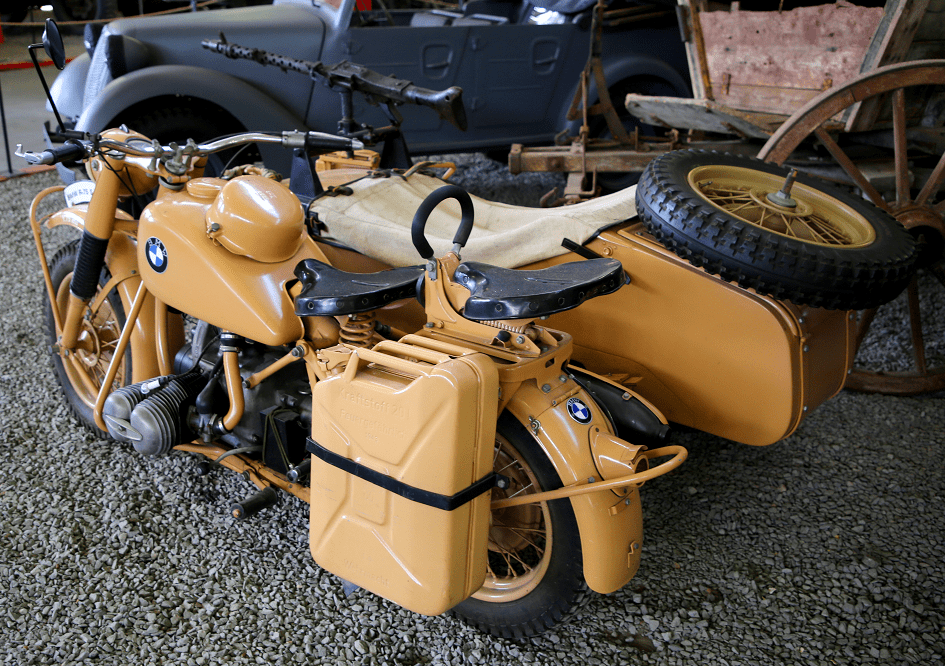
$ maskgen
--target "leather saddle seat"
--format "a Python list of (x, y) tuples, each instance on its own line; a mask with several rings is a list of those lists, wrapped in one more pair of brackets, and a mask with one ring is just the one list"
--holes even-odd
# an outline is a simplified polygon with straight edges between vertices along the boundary
[[(462, 314), (468, 319), (478, 321), (535, 318), (570, 309), (591, 298), (613, 292), (626, 283), (626, 276), (619, 261), (612, 259), (592, 259), (584, 261), (561, 264), (534, 271), (512, 270), (475, 262), (464, 262), (455, 270), (454, 279), (471, 291)], [(296, 266), (295, 274), (302, 284), (302, 290), (295, 300), (295, 311), (298, 316), (337, 316), (361, 313), (377, 309), (400, 299), (415, 297), (422, 284), (424, 266), (405, 267), (367, 274), (346, 272), (314, 259), (305, 259)]]

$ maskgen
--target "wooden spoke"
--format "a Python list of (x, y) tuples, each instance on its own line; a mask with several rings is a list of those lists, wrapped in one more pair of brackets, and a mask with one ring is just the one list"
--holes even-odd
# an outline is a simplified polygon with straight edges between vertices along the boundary
[(909, 312), (911, 332), (911, 338), (915, 360), (916, 368), (921, 375), (927, 372), (924, 341), (922, 331), (917, 279), (913, 278), (907, 290), (908, 294)]
[(943, 153), (932, 173), (915, 200), (916, 205), (923, 206), (937, 194), (945, 177), (945, 153)]
[(822, 126), (815, 129), (815, 134), (842, 168), (847, 173), (874, 204), (889, 212), (889, 207), (881, 195), (828, 133)]
[(896, 179), (896, 202), (899, 207), (904, 206), (910, 200), (908, 165), (908, 151), (906, 140), (905, 92), (902, 87), (893, 92), (893, 128), (895, 169)]

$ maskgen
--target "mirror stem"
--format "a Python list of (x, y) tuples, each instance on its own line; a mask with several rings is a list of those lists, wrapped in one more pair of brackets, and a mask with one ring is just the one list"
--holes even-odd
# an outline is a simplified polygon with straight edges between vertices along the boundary
[(65, 132), (65, 127), (57, 108), (52, 98), (51, 93), (44, 76), (41, 67), (35, 54), (35, 50), (44, 48), (43, 43), (38, 43), (27, 46), (35, 68), (38, 74), (44, 89), (46, 95), (57, 121), (60, 132)]

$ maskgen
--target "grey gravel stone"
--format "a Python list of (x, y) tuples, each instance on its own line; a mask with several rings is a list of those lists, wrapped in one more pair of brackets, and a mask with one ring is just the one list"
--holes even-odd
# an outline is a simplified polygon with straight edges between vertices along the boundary
[[(42, 327), (42, 285), (25, 211), (34, 192), (57, 182), (53, 174), (0, 182), (0, 292), (6, 295), (0, 323), (0, 664), (394, 664), (730, 664), (935, 664), (945, 655), (945, 405), (941, 396), (902, 398), (842, 393), (812, 413), (793, 436), (771, 447), (751, 448), (697, 432), (677, 431), (674, 440), (690, 449), (690, 459), (673, 474), (647, 484), (642, 491), (646, 542), (640, 572), (622, 591), (594, 596), (576, 617), (543, 637), (521, 642), (493, 639), (448, 616), (424, 618), (361, 590), (346, 598), (340, 580), (316, 567), (308, 552), (307, 506), (291, 497), (246, 523), (233, 523), (226, 510), (231, 500), (247, 495), (248, 482), (230, 473), (196, 476), (192, 457), (181, 454), (152, 459), (84, 433), (64, 408), (49, 366)], [(534, 201), (562, 179), (544, 174), (510, 182), (496, 163), (471, 159), (460, 165), (460, 182), (490, 197)], [(900, 353), (897, 344), (881, 339), (867, 347), (872, 360)], [(52, 247), (70, 238), (68, 229), (46, 232)], [(882, 324), (897, 341), (902, 326)]]

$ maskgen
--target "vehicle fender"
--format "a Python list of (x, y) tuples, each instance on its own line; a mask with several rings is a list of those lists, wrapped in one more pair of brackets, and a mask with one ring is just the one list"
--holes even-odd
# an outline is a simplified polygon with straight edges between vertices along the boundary
[[(595, 428), (609, 433), (613, 432), (608, 418), (588, 393), (571, 379), (559, 388), (546, 394), (533, 382), (525, 382), (510, 399), (507, 408), (535, 438), (555, 468), (564, 486), (601, 479), (591, 452), (591, 435)], [(570, 497), (580, 534), (585, 582), (597, 593), (608, 593), (618, 590), (631, 579), (639, 567), (642, 543), (642, 515), (638, 490), (634, 488), (626, 495), (619, 497), (611, 490)], [(573, 397), (579, 399), (590, 409), (591, 421), (582, 424), (569, 414), (568, 403)]]
[[(61, 116), (74, 120), (80, 116), (83, 108), (85, 84), (91, 61), (91, 59), (87, 52), (83, 52), (68, 63), (64, 69), (57, 76), (50, 87), (50, 94)], [(52, 108), (47, 100), (46, 105), (47, 110), (52, 112)]]
[[(691, 97), (692, 93), (688, 82), (675, 68), (660, 58), (635, 54), (629, 56), (609, 59), (604, 63), (604, 76), (610, 88), (624, 80), (636, 77), (658, 78), (669, 84), (679, 97)], [(561, 114), (571, 136), (578, 134), (581, 124), (580, 118), (574, 121), (567, 121), (566, 117), (571, 101), (580, 89), (580, 79), (574, 85)], [(596, 82), (593, 76), (589, 80), (588, 97), (592, 105), (598, 97)], [(619, 110), (625, 101), (612, 99), (615, 109)]]
[[(137, 265), (136, 240), (124, 227), (135, 225), (133, 221), (119, 218), (116, 222), (116, 229), (109, 242), (104, 262), (112, 277), (120, 279), (117, 289), (125, 314), (130, 312), (141, 280)], [(132, 357), (132, 381), (137, 382), (146, 380), (162, 374), (158, 360), (158, 340), (155, 329), (157, 308), (154, 297), (148, 294), (139, 315), (129, 341)], [(87, 207), (82, 205), (61, 210), (53, 214), (47, 222), (47, 227), (69, 226), (84, 232), (84, 223)], [(182, 318), (178, 315), (170, 315), (161, 324), (166, 327), (165, 339), (183, 339)]]
[[(76, 129), (81, 131), (98, 132), (113, 126), (122, 113), (134, 105), (156, 98), (169, 96), (192, 97), (218, 106), (230, 113), (246, 130), (273, 131), (306, 129), (302, 119), (246, 81), (231, 75), (203, 68), (183, 65), (163, 65), (136, 70), (110, 82), (84, 111), (77, 122)], [(279, 145), (263, 144), (259, 147), (264, 161), (277, 169), (287, 169), (291, 160), (291, 153)]]

